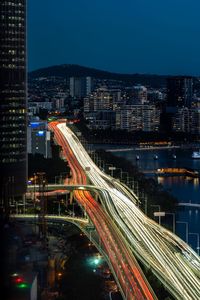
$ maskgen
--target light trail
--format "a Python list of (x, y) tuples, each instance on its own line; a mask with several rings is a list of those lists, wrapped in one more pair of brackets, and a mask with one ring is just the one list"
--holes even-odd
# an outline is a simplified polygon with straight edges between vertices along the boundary
[(142, 262), (151, 267), (153, 271), (174, 296), (176, 299), (195, 300), (200, 299), (200, 260), (198, 255), (183, 241), (175, 235), (147, 217), (134, 203), (126, 191), (123, 187), (119, 190), (119, 183), (116, 184), (111, 177), (102, 172), (94, 163), (89, 156), (74, 133), (62, 123), (57, 126), (65, 138), (67, 143), (83, 170), (87, 169), (86, 174), (94, 185), (106, 190), (110, 192), (110, 198), (104, 197), (106, 210), (110, 217), (127, 239), (127, 243), (134, 253)]
[[(137, 262), (128, 247), (124, 245), (124, 240), (122, 235), (113, 221), (103, 209), (101, 205), (95, 201), (89, 192), (77, 190), (75, 190), (74, 195), (80, 204), (85, 207), (88, 215), (95, 226), (110, 260), (111, 265), (117, 275), (118, 283), (119, 281), (125, 299), (136, 299), (140, 300), (144, 299), (157, 299), (151, 288), (145, 278)], [(86, 177), (85, 173), (74, 155), (74, 153), (70, 147), (68, 141), (63, 136), (57, 128), (51, 126), (55, 133), (57, 142), (63, 147), (63, 155), (67, 156), (68, 161), (72, 171), (72, 183), (77, 184), (81, 183), (86, 184)]]

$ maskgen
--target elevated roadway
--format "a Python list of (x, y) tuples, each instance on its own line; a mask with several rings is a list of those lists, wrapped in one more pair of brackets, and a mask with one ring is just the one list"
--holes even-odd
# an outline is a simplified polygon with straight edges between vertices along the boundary
[(126, 239), (125, 246), (131, 250), (144, 264), (152, 270), (176, 299), (195, 300), (200, 298), (200, 260), (198, 255), (183, 241), (175, 235), (150, 219), (139, 210), (130, 197), (130, 193), (117, 183), (112, 178), (101, 171), (93, 162), (90, 158), (78, 139), (68, 127), (64, 124), (55, 124), (54, 132), (59, 130), (67, 143), (61, 146), (70, 148), (68, 158), (72, 156), (75, 164), (74, 156), (88, 177), (94, 185), (109, 191), (110, 198), (104, 196), (104, 202), (105, 212), (116, 225), (118, 229)]
[[(109, 263), (112, 267), (111, 268), (116, 279), (124, 299), (157, 299), (156, 296), (148, 283), (133, 254), (126, 242), (123, 235), (114, 220), (110, 216), (106, 208), (107, 203), (111, 202), (110, 192), (105, 192), (106, 188), (101, 192), (102, 199), (107, 198), (101, 204), (95, 200), (90, 192), (83, 189), (78, 189), (74, 191), (74, 196), (80, 205), (85, 208), (86, 211), (89, 218), (94, 225), (99, 236), (105, 253), (109, 259)], [(87, 171), (86, 173), (85, 167), (82, 167), (66, 138), (57, 126), (56, 122), (50, 124), (51, 129), (54, 131), (54, 135), (57, 141), (62, 147), (62, 155), (66, 156), (72, 171), (72, 179), (70, 185), (86, 185), (88, 180)]]

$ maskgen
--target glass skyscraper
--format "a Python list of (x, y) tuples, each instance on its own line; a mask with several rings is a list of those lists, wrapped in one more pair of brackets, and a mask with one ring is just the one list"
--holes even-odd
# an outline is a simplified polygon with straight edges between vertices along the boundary
[(26, 131), (27, 125), (27, 94), (26, 90), (27, 86), (26, 82), (27, 78), (26, 73), (26, 0), (1, 0), (0, 3), (0, 175), (1, 185), (0, 196), (1, 204), (8, 205), (14, 201), (21, 198), (26, 191), (27, 173), (27, 135)]

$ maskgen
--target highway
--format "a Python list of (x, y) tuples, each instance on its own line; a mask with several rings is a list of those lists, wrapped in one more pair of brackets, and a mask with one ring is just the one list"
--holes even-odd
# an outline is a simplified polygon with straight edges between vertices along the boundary
[[(109, 258), (109, 262), (114, 272), (114, 275), (121, 290), (124, 299), (157, 299), (156, 296), (148, 283), (133, 254), (125, 243), (123, 236), (116, 225), (104, 209), (102, 205), (93, 198), (90, 192), (82, 190), (75, 190), (74, 195), (79, 204), (86, 210), (87, 214), (97, 230), (103, 248)], [(87, 182), (85, 171), (81, 166), (68, 142), (57, 126), (57, 123), (53, 122), (49, 124), (50, 129), (54, 131), (56, 142), (62, 146), (62, 155), (67, 158), (69, 164), (72, 172), (72, 179), (70, 184), (86, 184)], [(108, 199), (111, 199), (108, 193), (104, 192), (104, 196)]]
[[(110, 198), (105, 194), (103, 206), (105, 210), (101, 209), (101, 215), (99, 221), (105, 217), (106, 223), (116, 224), (116, 229), (112, 230), (112, 234), (119, 234), (119, 230), (127, 240), (123, 248), (130, 249), (135, 256), (147, 266), (150, 267), (155, 274), (163, 283), (176, 299), (195, 300), (200, 299), (200, 258), (187, 244), (178, 237), (155, 222), (147, 217), (134, 203), (134, 195), (129, 192), (125, 187), (103, 172), (95, 165), (74, 133), (64, 123), (54, 124), (54, 132), (58, 132), (56, 126), (62, 134), (63, 148), (67, 157), (73, 157), (73, 165), (80, 165), (93, 185), (109, 191)], [(76, 167), (78, 168), (73, 175), (75, 179), (74, 183), (84, 183), (80, 174), (80, 167)], [(83, 201), (86, 191), (82, 195), (78, 194), (79, 202)], [(94, 207), (91, 207), (91, 214), (94, 213)]]

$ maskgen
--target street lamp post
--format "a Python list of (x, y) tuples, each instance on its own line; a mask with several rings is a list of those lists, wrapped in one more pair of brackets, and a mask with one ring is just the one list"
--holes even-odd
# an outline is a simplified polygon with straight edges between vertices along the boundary
[(150, 205), (153, 206), (158, 207), (159, 211), (158, 212), (154, 212), (154, 216), (160, 217), (159, 218), (159, 225), (161, 225), (161, 217), (165, 217), (167, 215), (172, 215), (173, 217), (173, 233), (175, 233), (175, 213), (165, 212), (166, 211), (161, 212), (161, 210), (160, 205)]
[(197, 238), (197, 245), (196, 250), (197, 248), (197, 253), (199, 256), (199, 252), (200, 246), (199, 248), (200, 243), (199, 234), (197, 233), (187, 233), (190, 235), (196, 236)]
[(164, 212), (166, 213), (164, 214), (172, 215), (173, 217), (173, 233), (175, 233), (175, 213)]
[(146, 194), (144, 194), (145, 210), (145, 214), (147, 215), (148, 211), (148, 198)]
[(123, 172), (121, 168), (116, 168), (116, 170), (120, 170), (120, 178), (122, 181), (122, 174)]
[(128, 184), (129, 180), (129, 173), (127, 172), (122, 171), (122, 177), (124, 173), (126, 176), (126, 184)]
[[(136, 194), (138, 197), (139, 192), (138, 181), (134, 182), (136, 183)], [(135, 191), (135, 183), (134, 185), (134, 193)]]
[(98, 162), (100, 162), (99, 167), (103, 169), (104, 170), (105, 169), (104, 162), (102, 159), (98, 159)]
[[(158, 207), (160, 213), (161, 211), (161, 206), (159, 205), (149, 205), (153, 207)], [(158, 216), (159, 220), (159, 225), (161, 225), (161, 216), (160, 215)]]
[(107, 164), (106, 162), (106, 166), (108, 166), (108, 170), (111, 171), (111, 177), (113, 177), (113, 171), (116, 170), (116, 166), (115, 168), (112, 164)]
[(98, 155), (95, 151), (94, 154), (94, 163), (96, 164), (97, 163), (98, 165)]
[(133, 177), (129, 177), (129, 186), (134, 192), (134, 181)]
[(186, 243), (188, 243), (188, 236), (189, 232), (188, 227), (188, 222), (176, 221), (176, 223), (181, 224), (185, 224), (186, 228)]

